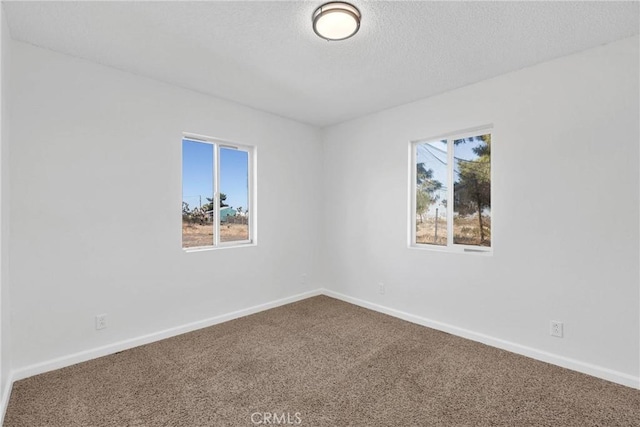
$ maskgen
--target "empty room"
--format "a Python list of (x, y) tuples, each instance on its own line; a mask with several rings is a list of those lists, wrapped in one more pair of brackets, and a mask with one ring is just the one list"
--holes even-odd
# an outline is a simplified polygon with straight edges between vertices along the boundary
[(640, 1), (494, 1), (0, 1), (0, 90), (0, 425), (15, 427), (126, 426), (510, 426), (640, 426)]

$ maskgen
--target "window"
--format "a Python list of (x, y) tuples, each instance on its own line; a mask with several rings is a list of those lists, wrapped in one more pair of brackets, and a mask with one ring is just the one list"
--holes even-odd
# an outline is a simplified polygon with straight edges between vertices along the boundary
[(411, 245), (415, 246), (464, 252), (491, 252), (491, 130), (485, 129), (481, 131), (460, 133), (447, 138), (436, 138), (411, 143), (412, 192), (411, 197)]
[(254, 242), (253, 229), (255, 218), (253, 204), (253, 148), (224, 142), (212, 138), (185, 136), (182, 141), (182, 245), (183, 249), (202, 248), (248, 244)]

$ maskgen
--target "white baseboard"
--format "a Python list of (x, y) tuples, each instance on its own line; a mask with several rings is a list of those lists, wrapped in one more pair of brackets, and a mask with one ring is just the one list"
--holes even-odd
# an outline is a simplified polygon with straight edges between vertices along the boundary
[(4, 425), (4, 417), (7, 409), (11, 394), (13, 384), (14, 380), (11, 372), (9, 372), (7, 380), (4, 389), (0, 391), (2, 392), (0, 403), (0, 426)]
[(387, 307), (326, 289), (322, 289), (322, 294), (356, 305), (424, 326), (475, 341), (541, 361), (545, 362), (633, 388), (640, 389), (640, 378), (617, 371), (551, 353), (504, 340), (430, 319)]
[(229, 313), (198, 321), (137, 337), (94, 348), (31, 365), (11, 371), (10, 378), (12, 382), (93, 359), (136, 347), (225, 322), (305, 299), (322, 294), (319, 289), (247, 308)]
[(417, 324), (438, 330), (525, 356), (627, 386), (640, 389), (640, 378), (610, 369), (594, 365), (574, 359), (568, 358), (447, 324), (345, 295), (328, 289), (318, 289), (240, 310), (134, 338), (129, 339), (20, 368), (10, 372), (0, 403), (0, 426), (2, 424), (14, 382), (22, 379), (118, 352), (214, 325), (319, 295), (324, 295)]

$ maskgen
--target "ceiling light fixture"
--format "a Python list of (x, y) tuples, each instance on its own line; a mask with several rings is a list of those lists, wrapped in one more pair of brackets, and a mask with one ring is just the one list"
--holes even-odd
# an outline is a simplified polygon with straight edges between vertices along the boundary
[(329, 2), (316, 9), (313, 15), (313, 31), (320, 37), (329, 41), (343, 40), (351, 37), (359, 31), (361, 15), (359, 9), (349, 3), (341, 2)]

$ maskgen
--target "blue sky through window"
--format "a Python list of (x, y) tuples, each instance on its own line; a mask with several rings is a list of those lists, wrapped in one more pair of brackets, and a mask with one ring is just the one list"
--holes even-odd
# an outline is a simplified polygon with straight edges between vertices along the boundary
[[(213, 158), (214, 144), (199, 142), (183, 139), (182, 171), (183, 179), (183, 202), (189, 203), (189, 209), (208, 203), (207, 198), (213, 198), (213, 185), (214, 177)], [(248, 206), (248, 155), (247, 151), (220, 148), (220, 192), (228, 195), (225, 203), (234, 208), (242, 207), (245, 212)]]
[(236, 209), (242, 207), (245, 212), (248, 206), (248, 154), (246, 151), (224, 148), (220, 148), (220, 192), (227, 195), (226, 204)]
[[(446, 140), (421, 143), (418, 144), (417, 155), (416, 159), (418, 163), (424, 163), (426, 168), (433, 170), (433, 178), (441, 182), (446, 188), (447, 182), (447, 170), (446, 165), (448, 161), (447, 154), (447, 145)], [(455, 182), (459, 181), (458, 169), (457, 165), (459, 160), (473, 161), (480, 157), (472, 150), (485, 144), (482, 140), (474, 138), (467, 138), (465, 142), (454, 146), (454, 158), (456, 163), (454, 176)]]
[(182, 167), (183, 183), (183, 201), (189, 205), (189, 209), (192, 209), (208, 202), (206, 198), (213, 198), (213, 150), (214, 146), (212, 144), (183, 140), (183, 163)]

